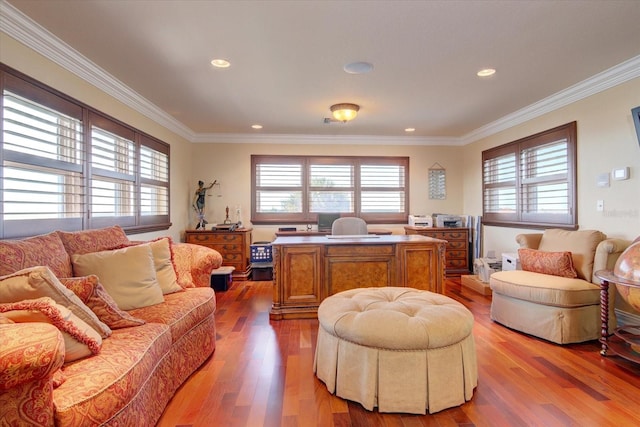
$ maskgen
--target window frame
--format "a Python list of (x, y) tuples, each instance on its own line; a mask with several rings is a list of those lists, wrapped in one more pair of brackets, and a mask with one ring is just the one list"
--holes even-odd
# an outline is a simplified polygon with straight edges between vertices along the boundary
[[(14, 158), (23, 159), (25, 164), (40, 163), (44, 166), (49, 166), (57, 161), (44, 159), (34, 155), (4, 150), (4, 139), (0, 140), (0, 238), (22, 238), (50, 232), (54, 230), (75, 231), (119, 225), (129, 234), (166, 230), (171, 226), (170, 215), (170, 145), (89, 106), (36, 80), (5, 65), (0, 62), (0, 135), (4, 135), (4, 94), (6, 90), (22, 97), (36, 104), (41, 105), (81, 121), (82, 129), (80, 143), (83, 147), (83, 158), (77, 168), (81, 175), (82, 188), (75, 196), (81, 195), (80, 216), (73, 218), (54, 218), (19, 220), (6, 220), (4, 214), (4, 164)], [(91, 216), (91, 179), (99, 175), (103, 178), (107, 172), (92, 171), (92, 141), (91, 132), (92, 124), (96, 124), (99, 128), (113, 132), (127, 135), (133, 142), (136, 155), (133, 172), (129, 178), (133, 184), (133, 215), (125, 217), (111, 216), (107, 215), (98, 217)], [(142, 176), (143, 168), (140, 152), (143, 147), (156, 151), (167, 163), (157, 166), (163, 169), (159, 179), (146, 178)], [(156, 203), (149, 214), (149, 207), (143, 212), (141, 196), (141, 190), (144, 185), (157, 187), (165, 200)], [(62, 206), (67, 202), (60, 202)]]
[[(292, 155), (251, 155), (251, 223), (256, 224), (313, 224), (317, 222), (317, 212), (311, 212), (310, 192), (321, 190), (317, 187), (313, 187), (309, 181), (311, 165), (351, 164), (354, 168), (353, 186), (345, 187), (334, 187), (339, 191), (354, 191), (353, 212), (342, 212), (342, 216), (357, 216), (363, 218), (367, 223), (390, 224), (407, 222), (410, 203), (409, 196), (410, 192), (409, 183), (409, 157), (357, 156), (314, 156)], [(396, 165), (404, 168), (404, 183), (402, 187), (396, 187), (403, 192), (404, 200), (404, 212), (362, 212), (361, 197), (363, 191), (360, 180), (360, 167), (364, 165)], [(300, 165), (301, 169), (300, 185), (277, 187), (272, 187), (272, 191), (301, 191), (301, 201), (302, 205), (300, 213), (289, 213), (285, 212), (271, 213), (257, 212), (258, 190), (268, 190), (269, 186), (258, 188), (256, 180), (257, 166), (261, 164), (295, 164)], [(385, 187), (379, 191), (394, 191), (392, 189)]]
[[(578, 228), (577, 217), (577, 122), (574, 121), (524, 138), (483, 151), (481, 167), (482, 173), (482, 188), (483, 222), (486, 225), (506, 227), (517, 227), (539, 229), (552, 227), (573, 230)], [(534, 180), (526, 178), (525, 174), (526, 170), (531, 168), (532, 162), (523, 161), (522, 156), (525, 151), (545, 146), (560, 141), (566, 141), (566, 173), (559, 173), (551, 177)], [(567, 213), (563, 214), (553, 214), (538, 212), (525, 212), (524, 206), (525, 188), (529, 183), (566, 183), (567, 187), (566, 204)], [(513, 180), (501, 182), (487, 182), (488, 166), (490, 162), (512, 154), (514, 155), (515, 169), (515, 175)], [(487, 202), (488, 192), (499, 188), (506, 189), (513, 189), (515, 193), (515, 210), (511, 212), (491, 212)], [(498, 173), (493, 170), (490, 175), (495, 177)], [(502, 172), (506, 171), (508, 167), (503, 167)]]

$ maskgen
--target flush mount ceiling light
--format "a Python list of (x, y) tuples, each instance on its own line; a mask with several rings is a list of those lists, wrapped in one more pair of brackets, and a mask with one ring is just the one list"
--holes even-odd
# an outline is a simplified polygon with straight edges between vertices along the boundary
[(339, 103), (331, 106), (330, 109), (334, 118), (339, 121), (346, 122), (351, 120), (355, 118), (358, 112), (360, 107), (358, 105), (350, 103)]
[(230, 62), (224, 59), (213, 59), (211, 62), (211, 63), (214, 67), (221, 68), (227, 68), (231, 66)]
[(496, 70), (492, 68), (485, 68), (487, 69), (483, 69), (477, 72), (477, 76), (480, 77), (487, 77), (491, 76), (496, 73)]
[(347, 64), (343, 67), (344, 71), (350, 74), (364, 74), (368, 73), (373, 70), (373, 64), (366, 62), (354, 62)]

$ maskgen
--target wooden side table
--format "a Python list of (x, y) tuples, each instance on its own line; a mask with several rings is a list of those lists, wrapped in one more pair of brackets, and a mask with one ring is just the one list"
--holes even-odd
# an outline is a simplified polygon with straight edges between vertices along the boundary
[(600, 352), (602, 356), (606, 356), (609, 352), (636, 363), (640, 363), (640, 352), (635, 351), (631, 346), (637, 346), (640, 350), (640, 325), (629, 325), (615, 329), (613, 335), (609, 335), (609, 288), (611, 284), (618, 284), (631, 287), (640, 288), (640, 282), (624, 279), (614, 275), (612, 270), (599, 270), (594, 275), (601, 280), (600, 290), (601, 312), (601, 320), (602, 324), (600, 341), (602, 346)]

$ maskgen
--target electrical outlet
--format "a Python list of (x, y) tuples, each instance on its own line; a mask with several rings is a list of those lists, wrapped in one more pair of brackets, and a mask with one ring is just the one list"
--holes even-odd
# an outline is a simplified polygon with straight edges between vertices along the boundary
[(602, 200), (597, 200), (597, 211), (599, 212), (603, 212), (604, 210), (604, 201)]

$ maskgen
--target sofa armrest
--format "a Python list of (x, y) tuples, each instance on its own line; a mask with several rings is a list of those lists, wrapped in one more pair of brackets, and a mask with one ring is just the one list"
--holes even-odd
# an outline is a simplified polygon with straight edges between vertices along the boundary
[(592, 283), (600, 284), (600, 280), (596, 278), (595, 274), (598, 270), (613, 269), (617, 260), (620, 255), (631, 243), (630, 241), (616, 238), (609, 238), (600, 242), (597, 247), (594, 259)]
[(538, 248), (543, 235), (542, 233), (531, 233), (527, 234), (518, 234), (516, 237), (516, 241), (521, 248), (537, 249)]
[(0, 413), (0, 425), (23, 425), (54, 426), (54, 417), (53, 388), (56, 375), (61, 375), (60, 369), (64, 363), (65, 349), (62, 333), (55, 326), (45, 323), (17, 323), (0, 325), (0, 405), (3, 409)]
[(211, 272), (221, 266), (223, 261), (222, 256), (218, 251), (204, 246), (188, 243), (173, 243), (172, 248), (174, 256), (174, 263), (178, 278), (178, 283), (183, 287), (209, 287)]

